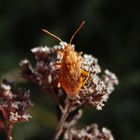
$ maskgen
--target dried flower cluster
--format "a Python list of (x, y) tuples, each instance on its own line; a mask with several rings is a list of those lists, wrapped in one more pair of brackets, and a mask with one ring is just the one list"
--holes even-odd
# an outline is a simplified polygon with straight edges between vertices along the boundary
[(76, 128), (71, 128), (66, 131), (64, 136), (64, 140), (114, 140), (113, 135), (112, 137), (111, 131), (107, 129), (104, 126), (101, 130), (99, 129), (97, 124), (93, 124), (89, 126), (88, 126), (84, 129), (80, 130), (74, 129)]
[(8, 82), (7, 80), (3, 80), (3, 81), (0, 88), (0, 111), (1, 115), (0, 120), (0, 128), (4, 130), (7, 134), (5, 134), (9, 137), (8, 139), (12, 140), (11, 133), (12, 129), (15, 123), (28, 121), (31, 117), (28, 113), (27, 111), (30, 106), (31, 105), (32, 105), (31, 101), (29, 99), (29, 92), (28, 90), (16, 89), (14, 88), (13, 83)]
[(26, 59), (21, 61), (20, 65), (21, 69), (21, 73), (22, 77), (32, 82), (37, 83), (41, 86), (47, 91), (48, 91), (57, 87), (59, 75), (59, 71), (56, 67), (56, 62), (60, 61), (59, 60), (59, 58), (57, 56), (57, 52), (58, 48), (56, 47), (52, 48), (44, 47), (39, 47), (32, 49), (32, 51), (35, 55), (36, 60), (36, 64), (35, 68), (32, 67), (29, 60)]
[[(62, 71), (64, 72), (62, 65), (58, 64), (62, 64), (63, 58), (63, 53), (64, 51), (65, 53), (65, 48), (68, 44), (64, 42), (61, 42), (60, 45), (56, 46), (50, 48), (46, 46), (44, 47), (39, 47), (32, 49), (32, 51), (35, 55), (36, 60), (36, 64), (34, 68), (33, 68), (28, 60), (24, 60), (20, 62), (21, 70), (21, 75), (26, 79), (37, 83), (42, 86), (45, 90), (49, 92), (53, 89), (57, 90), (56, 94), (58, 94), (55, 96), (59, 96), (59, 93), (64, 94), (68, 91), (64, 88), (60, 84), (61, 72)], [(71, 99), (78, 105), (86, 105), (86, 104), (95, 106), (98, 110), (101, 110), (108, 98), (110, 93), (114, 90), (114, 85), (117, 85), (118, 83), (117, 77), (112, 73), (108, 70), (107, 70), (102, 74), (101, 75), (101, 70), (96, 58), (95, 59), (92, 55), (84, 54), (85, 55), (78, 54), (74, 49), (74, 45), (70, 46), (73, 48), (73, 53), (75, 53), (76, 52), (82, 60), (80, 64), (80, 70), (87, 72), (89, 77), (83, 76), (83, 78), (86, 82), (81, 86), (79, 91), (77, 95), (73, 98)], [(63, 75), (63, 77), (67, 77), (67, 85), (70, 85), (69, 89), (73, 87), (72, 82), (72, 78), (76, 81), (75, 82), (74, 84), (80, 84), (80, 83), (79, 79), (75, 80), (76, 75), (78, 70), (74, 68), (76, 74), (74, 76), (69, 78), (68, 72)], [(67, 68), (68, 67), (72, 66), (69, 64), (67, 64)], [(61, 56), (59, 52), (62, 52)], [(71, 58), (66, 58), (69, 59), (73, 59)], [(58, 85), (59, 85), (61, 86), (59, 88)]]

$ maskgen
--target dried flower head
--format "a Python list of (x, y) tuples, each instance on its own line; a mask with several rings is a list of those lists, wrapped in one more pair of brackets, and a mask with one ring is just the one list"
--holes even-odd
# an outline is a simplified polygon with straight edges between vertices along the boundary
[[(117, 77), (112, 73), (108, 70), (105, 70), (104, 74), (101, 73), (101, 69), (96, 58), (91, 55), (85, 54), (81, 55), (83, 54), (80, 52), (75, 51), (75, 47), (71, 44), (74, 37), (84, 24), (86, 22), (82, 22), (82, 23), (76, 31), (71, 38), (70, 43), (63, 42), (60, 38), (48, 31), (43, 29), (43, 31), (60, 41), (60, 45), (55, 46), (51, 48), (47, 47), (48, 46), (42, 47), (37, 47), (32, 49), (32, 51), (35, 55), (35, 57), (37, 61), (35, 67), (33, 68), (28, 60), (24, 60), (20, 62), (21, 70), (21, 75), (26, 79), (37, 83), (43, 87), (46, 91), (51, 92), (54, 94), (54, 89), (58, 94), (60, 90), (63, 95), (64, 91), (66, 93), (68, 98), (74, 101), (74, 103), (81, 106), (86, 104), (95, 106), (98, 110), (101, 110), (108, 98), (110, 93), (114, 90), (114, 85), (117, 85), (118, 83)], [(56, 95), (54, 95), (58, 98), (60, 94)]]
[[(35, 55), (36, 60), (37, 60), (35, 67), (33, 68), (28, 60), (24, 60), (20, 62), (21, 70), (21, 75), (26, 79), (37, 83), (43, 87), (46, 91), (50, 92), (55, 89), (57, 91), (56, 96), (60, 96), (59, 95), (61, 89), (61, 94), (67, 93), (68, 97), (69, 98), (73, 100), (74, 100), (75, 104), (80, 105), (84, 105), (86, 104), (95, 106), (98, 110), (101, 110), (108, 98), (110, 93), (114, 90), (114, 85), (117, 85), (118, 83), (117, 77), (112, 73), (108, 70), (107, 71), (106, 69), (104, 73), (101, 73), (101, 69), (96, 58), (91, 55), (85, 54), (82, 55), (74, 50), (74, 45), (70, 46), (65, 42), (61, 42), (60, 45), (55, 46), (50, 48), (45, 46), (46, 47), (37, 47), (33, 49), (32, 50), (32, 51)], [(75, 59), (74, 60), (69, 56), (75, 57)], [(60, 85), (60, 87), (57, 86)]]
[(64, 140), (114, 140), (113, 135), (112, 137), (111, 131), (107, 129), (104, 126), (101, 130), (99, 129), (97, 124), (93, 124), (89, 126), (88, 126), (84, 129), (80, 130), (74, 129), (76, 128), (71, 128), (66, 131), (64, 136)]
[[(28, 121), (31, 117), (28, 113), (28, 109), (32, 104), (30, 100), (29, 99), (29, 92), (28, 90), (16, 89), (14, 88), (13, 83), (8, 82), (7, 80), (3, 80), (3, 81), (0, 87), (0, 112), (2, 116), (1, 115), (0, 122), (0, 128), (4, 129), (7, 132), (5, 133), (10, 133), (11, 129), (12, 129), (14, 124), (18, 122), (23, 122)], [(11, 134), (6, 134), (9, 135)]]

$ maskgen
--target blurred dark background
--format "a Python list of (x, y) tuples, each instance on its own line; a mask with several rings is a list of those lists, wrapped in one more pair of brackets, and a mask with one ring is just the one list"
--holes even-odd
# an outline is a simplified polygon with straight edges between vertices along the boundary
[[(32, 140), (41, 139), (39, 140), (51, 139), (57, 125), (57, 121), (55, 115), (55, 108), (51, 98), (44, 94), (42, 94), (40, 89), (36, 86), (22, 81), (18, 79), (19, 66), (18, 65), (21, 59), (28, 58), (33, 61), (34, 57), (30, 51), (31, 48), (42, 45), (46, 45), (51, 46), (59, 42), (41, 31), (42, 28), (45, 28), (59, 36), (63, 40), (68, 41), (75, 30), (84, 19), (86, 24), (75, 38), (73, 42), (76, 46), (77, 50), (92, 54), (97, 58), (102, 69), (108, 69), (115, 73), (118, 76), (120, 83), (109, 99), (102, 111), (97, 111), (93, 108), (86, 107), (83, 116), (79, 122), (78, 127), (97, 122), (101, 127), (104, 126), (111, 130), (116, 140), (140, 140), (140, 69), (139, 65), (140, 61), (140, 6), (138, 1), (117, 0), (119, 1), (106, 0), (59, 0), (0, 0), (0, 80), (4, 77), (11, 80), (15, 80), (22, 83), (22, 85), (31, 89), (31, 98), (34, 103), (34, 107), (31, 108), (32, 120), (28, 123), (17, 124), (14, 129), (13, 136), (14, 134), (14, 140)], [(2, 139), (2, 133), (0, 133), (0, 139)]]

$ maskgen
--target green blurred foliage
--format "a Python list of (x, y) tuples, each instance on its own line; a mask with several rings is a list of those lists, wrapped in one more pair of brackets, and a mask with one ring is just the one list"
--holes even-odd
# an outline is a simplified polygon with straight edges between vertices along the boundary
[[(107, 68), (116, 73), (119, 78), (120, 82), (115, 91), (111, 96), (105, 107), (104, 106), (103, 111), (97, 111), (92, 108), (85, 108), (85, 112), (83, 117), (80, 121), (79, 126), (85, 126), (85, 124), (90, 124), (96, 122), (100, 125), (111, 129), (114, 136), (117, 140), (140, 140), (140, 108), (139, 110), (140, 102), (140, 69), (139, 65), (140, 59), (140, 13), (139, 2), (135, 0), (134, 1), (118, 0), (119, 1), (103, 0), (73, 0), (69, 1), (63, 0), (17, 0), (0, 0), (0, 80), (4, 77), (13, 80), (24, 82), (23, 86), (31, 88), (31, 97), (34, 104), (30, 111), (33, 117), (33, 119), (28, 123), (18, 124), (14, 129), (14, 140), (32, 140), (38, 139), (42, 140), (49, 139), (53, 136), (57, 123), (54, 103), (51, 98), (44, 94), (36, 87), (19, 79), (18, 69), (18, 64), (21, 59), (26, 58), (33, 60), (33, 56), (30, 51), (31, 48), (41, 45), (47, 45), (51, 46), (59, 42), (41, 31), (42, 28), (46, 28), (56, 34), (64, 40), (69, 41), (71, 36), (82, 20), (86, 20), (86, 24), (80, 32), (75, 38), (73, 42), (76, 46), (77, 50), (92, 54), (99, 59), (99, 63), (103, 69)], [(3, 139), (0, 132), (1, 139)]]

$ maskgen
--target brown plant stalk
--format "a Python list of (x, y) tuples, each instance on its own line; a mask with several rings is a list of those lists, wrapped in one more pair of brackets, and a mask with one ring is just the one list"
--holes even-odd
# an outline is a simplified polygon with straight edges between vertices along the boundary
[(53, 140), (58, 140), (63, 131), (64, 125), (65, 122), (68, 116), (72, 105), (72, 101), (71, 100), (67, 98), (65, 107), (62, 112), (63, 113), (59, 122), (59, 125), (58, 126), (55, 134)]
[(12, 133), (14, 123), (13, 125), (12, 123), (10, 124), (9, 125), (5, 131), (6, 131), (7, 140), (13, 140)]

